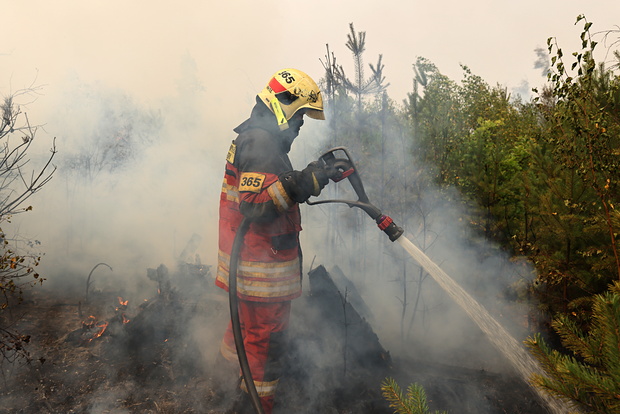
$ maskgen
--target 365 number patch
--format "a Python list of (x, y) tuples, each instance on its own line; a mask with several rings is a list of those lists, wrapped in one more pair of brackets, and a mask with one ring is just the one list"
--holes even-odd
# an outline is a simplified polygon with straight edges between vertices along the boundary
[(261, 191), (264, 181), (266, 176), (264, 174), (254, 173), (242, 173), (240, 177), (239, 190), (241, 192), (245, 191), (248, 192), (253, 192), (257, 193)]

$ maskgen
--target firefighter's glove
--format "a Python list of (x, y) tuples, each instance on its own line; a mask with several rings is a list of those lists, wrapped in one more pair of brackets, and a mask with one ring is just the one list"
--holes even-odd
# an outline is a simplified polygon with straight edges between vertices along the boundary
[(312, 161), (305, 169), (301, 171), (306, 174), (311, 174), (313, 181), (313, 190), (311, 195), (315, 196), (319, 195), (321, 191), (329, 181), (333, 168), (329, 168), (324, 164), (318, 161)]
[(327, 176), (327, 177), (335, 182), (337, 182), (342, 178), (343, 172), (337, 168), (332, 165), (328, 164), (324, 167), (324, 169)]
[(285, 190), (291, 199), (298, 203), (303, 203), (311, 196), (318, 196), (329, 180), (330, 176), (333, 172), (318, 161), (313, 161), (306, 168), (301, 171), (291, 171), (281, 174), (279, 178)]

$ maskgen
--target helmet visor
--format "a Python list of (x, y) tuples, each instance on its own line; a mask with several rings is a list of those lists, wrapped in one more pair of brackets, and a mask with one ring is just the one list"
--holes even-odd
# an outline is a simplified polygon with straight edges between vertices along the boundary
[(313, 119), (320, 120), (325, 120), (325, 116), (323, 111), (322, 110), (318, 110), (307, 108), (305, 108), (305, 114), (309, 117)]

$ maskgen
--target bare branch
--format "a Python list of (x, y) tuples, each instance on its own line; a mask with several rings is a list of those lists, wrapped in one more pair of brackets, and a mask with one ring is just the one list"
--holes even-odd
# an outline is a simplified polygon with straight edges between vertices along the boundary
[[(20, 90), (5, 98), (0, 105), (0, 178), (0, 223), (10, 222), (11, 215), (29, 211), (32, 207), (22, 207), (23, 203), (40, 190), (51, 180), (57, 168), (52, 163), (57, 151), (54, 137), (50, 153), (43, 166), (31, 168), (29, 152), (38, 128), (30, 123), (28, 117), (15, 102), (15, 96), (36, 98), (39, 88), (32, 87)], [(43, 280), (35, 270), (40, 261), (40, 255), (31, 253), (30, 249), (39, 242), (27, 240), (24, 248), (20, 247), (22, 241), (19, 237), (11, 239), (7, 238), (5, 233), (0, 227), (0, 311), (8, 310), (12, 317), (11, 307), (21, 300), (22, 290)], [(20, 358), (30, 359), (26, 347), (31, 337), (14, 331), (11, 327), (9, 318), (2, 314), (0, 329), (0, 360), (12, 362)]]

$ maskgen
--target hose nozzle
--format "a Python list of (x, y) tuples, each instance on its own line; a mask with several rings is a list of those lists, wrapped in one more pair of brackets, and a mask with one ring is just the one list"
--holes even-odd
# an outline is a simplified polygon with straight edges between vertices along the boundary
[(382, 215), (375, 220), (380, 230), (386, 233), (391, 241), (393, 242), (399, 238), (403, 234), (404, 230), (393, 222), (392, 218), (386, 215)]

